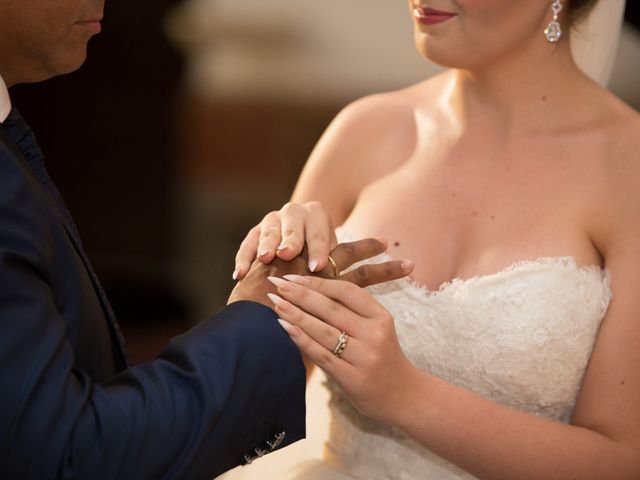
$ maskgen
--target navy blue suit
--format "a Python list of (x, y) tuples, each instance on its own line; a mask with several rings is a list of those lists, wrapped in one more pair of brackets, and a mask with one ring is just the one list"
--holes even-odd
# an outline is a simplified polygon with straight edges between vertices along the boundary
[(119, 330), (109, 304), (83, 250), (74, 223), (44, 167), (42, 156), (32, 135), (15, 110), (0, 129), (0, 479), (207, 479), (304, 437), (304, 402), (305, 372), (298, 350), (277, 323), (274, 311), (253, 302), (236, 302), (181, 336), (174, 338), (155, 361), (129, 368)]

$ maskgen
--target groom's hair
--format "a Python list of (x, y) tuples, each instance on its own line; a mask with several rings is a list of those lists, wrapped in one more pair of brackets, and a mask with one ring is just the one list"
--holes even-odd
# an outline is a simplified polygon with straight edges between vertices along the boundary
[(600, 0), (570, 0), (569, 7), (570, 9), (569, 18), (572, 25), (584, 18), (589, 12), (596, 4)]

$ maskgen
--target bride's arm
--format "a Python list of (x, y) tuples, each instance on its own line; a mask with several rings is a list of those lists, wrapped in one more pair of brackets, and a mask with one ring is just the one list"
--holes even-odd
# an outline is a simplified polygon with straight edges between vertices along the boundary
[(368, 184), (388, 173), (408, 157), (408, 152), (413, 150), (416, 140), (415, 123), (413, 106), (404, 100), (399, 92), (369, 96), (352, 103), (340, 112), (318, 142), (302, 172), (292, 196), (292, 202), (320, 201), (325, 207), (334, 225), (341, 225), (347, 219), (361, 192)]

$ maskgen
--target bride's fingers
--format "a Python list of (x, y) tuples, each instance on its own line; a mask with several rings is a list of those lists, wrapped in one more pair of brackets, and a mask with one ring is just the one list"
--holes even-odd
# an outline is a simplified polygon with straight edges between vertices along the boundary
[[(275, 306), (276, 312), (280, 318), (297, 327), (314, 341), (333, 354), (334, 349), (338, 346), (341, 331), (304, 311), (277, 295), (273, 294), (268, 294), (269, 298)], [(342, 359), (352, 364), (357, 357), (357, 351), (359, 346), (357, 338), (349, 338), (348, 342), (350, 349), (345, 348), (341, 355)]]
[[(335, 356), (332, 352), (314, 340), (302, 330), (298, 327), (293, 325), (284, 319), (279, 319), (280, 324), (302, 353), (306, 357), (332, 377), (336, 378), (349, 378), (355, 375), (354, 367), (344, 360), (344, 354), (340, 357)], [(351, 346), (349, 341), (344, 352)]]
[(281, 243), (281, 225), (279, 212), (270, 212), (263, 220), (260, 225), (260, 235), (257, 253), (257, 258), (263, 263), (268, 264), (275, 258), (277, 246)]
[[(356, 313), (330, 298), (304, 286), (279, 278), (269, 277), (269, 280), (277, 287), (279, 295), (295, 307), (304, 311), (340, 331), (347, 331), (355, 337), (359, 337), (361, 329), (364, 328)], [(354, 288), (358, 288), (351, 284), (344, 283)]]
[(233, 280), (241, 280), (249, 270), (253, 261), (256, 257), (258, 248), (260, 232), (260, 225), (257, 225), (251, 229), (241, 244), (235, 258), (235, 269), (233, 273)]
[(310, 202), (304, 205), (304, 207), (308, 214), (305, 229), (305, 236), (307, 247), (309, 263), (309, 270), (312, 272), (318, 272), (323, 270), (327, 265), (329, 252), (335, 245), (335, 237), (329, 216), (319, 202)]
[(281, 243), (277, 247), (277, 256), (283, 260), (289, 261), (298, 256), (304, 250), (305, 220), (305, 216), (306, 212), (301, 205), (293, 203), (287, 203), (280, 211), (280, 219), (282, 231)]
[(294, 304), (342, 330), (346, 330), (346, 323), (342, 318), (346, 316), (345, 312), (350, 312), (363, 317), (372, 318), (378, 314), (383, 307), (365, 290), (352, 283), (339, 280), (329, 280), (318, 277), (303, 277), (296, 275), (285, 275), (284, 279), (289, 280), (290, 284), (278, 288), (279, 293), (282, 292), (282, 296)]
[(413, 262), (405, 260), (406, 261), (390, 261), (379, 264), (371, 264), (363, 265), (339, 277), (339, 280), (348, 281), (362, 287), (369, 286), (406, 277), (413, 271), (414, 267)]

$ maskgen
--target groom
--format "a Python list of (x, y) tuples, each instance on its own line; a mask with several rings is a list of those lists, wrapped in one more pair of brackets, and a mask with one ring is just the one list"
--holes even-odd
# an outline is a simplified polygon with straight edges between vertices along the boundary
[[(303, 438), (305, 372), (298, 350), (279, 326), (265, 296), (272, 288), (265, 276), (306, 272), (302, 259), (267, 267), (259, 265), (236, 287), (231, 305), (172, 341), (154, 362), (134, 367), (128, 365), (120, 332), (103, 290), (85, 254), (75, 224), (44, 166), (43, 156), (29, 128), (11, 105), (6, 86), (39, 81), (75, 70), (84, 62), (88, 40), (99, 32), (104, 0), (0, 0), (0, 366), (0, 478), (21, 479), (79, 478), (84, 479), (207, 479)], [(339, 248), (345, 265), (373, 254), (370, 243)], [(384, 278), (365, 278), (363, 284), (392, 279), (393, 271)]]

